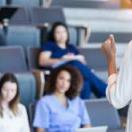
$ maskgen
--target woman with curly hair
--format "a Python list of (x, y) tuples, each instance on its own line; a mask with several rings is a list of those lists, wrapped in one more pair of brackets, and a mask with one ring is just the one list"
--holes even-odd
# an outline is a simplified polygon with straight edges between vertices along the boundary
[(51, 73), (50, 77), (46, 86), (46, 95), (42, 98), (41, 98), (37, 104), (33, 126), (37, 128), (36, 131), (37, 132), (72, 132), (81, 127), (90, 127), (90, 120), (85, 106), (83, 101), (82, 101), (78, 95), (79, 95), (81, 88), (80, 90), (82, 83), (82, 77), (78, 70), (74, 68), (67, 66), (63, 67), (60, 67), (56, 69)]

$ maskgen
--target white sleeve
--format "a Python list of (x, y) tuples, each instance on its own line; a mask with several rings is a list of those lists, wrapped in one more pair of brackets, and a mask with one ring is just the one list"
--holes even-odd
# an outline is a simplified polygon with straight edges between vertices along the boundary
[(120, 68), (119, 74), (117, 75), (118, 74), (113, 74), (109, 77), (108, 82), (108, 86), (106, 92), (106, 94), (107, 98), (112, 105), (117, 108), (121, 108), (125, 106), (131, 101), (132, 97), (132, 41), (131, 41), (128, 46), (124, 57), (123, 60), (123, 62)]
[(23, 105), (22, 110), (22, 115), (23, 121), (22, 119), (23, 123), (22, 121), (23, 124), (23, 127), (21, 132), (30, 132), (29, 122), (26, 109)]

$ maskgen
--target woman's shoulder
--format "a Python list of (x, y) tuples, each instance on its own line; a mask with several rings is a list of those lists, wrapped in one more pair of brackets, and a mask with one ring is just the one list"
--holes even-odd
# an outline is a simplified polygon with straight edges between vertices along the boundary
[(40, 109), (43, 107), (51, 108), (50, 107), (52, 106), (53, 102), (53, 100), (52, 95), (46, 95), (42, 97), (41, 96), (41, 100), (40, 98), (36, 103), (37, 108)]
[(27, 111), (25, 106), (23, 104), (19, 103), (18, 106), (18, 115), (25, 116), (23, 115), (27, 115)]
[(49, 103), (53, 101), (52, 99), (52, 95), (46, 95), (42, 97), (38, 102), (39, 103)]
[(44, 50), (52, 50), (56, 48), (56, 43), (52, 41), (48, 41), (44, 43), (41, 48)]
[(23, 104), (19, 103), (18, 106), (18, 110), (24, 112), (26, 111), (26, 108)]
[(72, 102), (78, 102), (78, 103), (82, 102), (82, 99), (78, 96), (76, 97), (73, 99), (72, 98)]
[(24, 105), (20, 103), (18, 104), (18, 108), (22, 109), (26, 109)]
[(76, 48), (76, 46), (74, 44), (70, 43), (66, 44), (68, 45), (68, 47), (72, 48)]
[(78, 51), (77, 47), (75, 46), (77, 45), (69, 44), (67, 45), (68, 49), (69, 49), (73, 51)]
[(80, 107), (81, 108), (84, 103), (82, 99), (80, 97), (76, 97), (70, 101), (70, 104), (76, 108)]
[(53, 46), (55, 46), (56, 43), (52, 41), (48, 41), (44, 43), (43, 46), (47, 45), (46, 46), (48, 45)]

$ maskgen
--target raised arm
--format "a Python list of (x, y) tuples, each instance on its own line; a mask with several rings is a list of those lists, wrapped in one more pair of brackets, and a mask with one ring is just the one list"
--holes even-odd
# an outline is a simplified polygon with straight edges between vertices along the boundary
[(102, 46), (102, 48), (104, 52), (107, 59), (108, 65), (108, 72), (109, 76), (108, 81), (108, 85), (106, 90), (106, 94), (107, 98), (112, 105), (117, 108), (122, 108), (127, 105), (128, 105), (130, 101), (132, 98), (132, 88), (131, 90), (132, 82), (132, 75), (131, 73), (132, 69), (131, 65), (132, 65), (131, 57), (132, 59), (132, 42), (129, 43), (127, 48), (125, 52), (125, 54), (122, 60), (121, 67), (120, 65), (119, 73), (117, 74), (115, 57), (116, 53), (115, 43), (113, 35), (111, 35), (105, 42)]
[(84, 58), (84, 57), (80, 55), (76, 56), (78, 55), (69, 54), (69, 53), (65, 55), (60, 58), (51, 58), (52, 52), (48, 51), (42, 51), (39, 56), (39, 65), (42, 66), (52, 66), (58, 63), (65, 61), (79, 60), (80, 61), (83, 63), (85, 63)]
[(106, 57), (108, 66), (108, 74), (109, 76), (117, 72), (116, 63), (116, 49), (114, 37), (113, 35), (110, 35), (106, 41), (102, 44), (102, 49)]

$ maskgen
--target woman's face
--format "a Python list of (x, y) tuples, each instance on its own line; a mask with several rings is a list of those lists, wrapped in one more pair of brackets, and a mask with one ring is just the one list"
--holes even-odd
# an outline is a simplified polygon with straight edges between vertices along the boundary
[(12, 82), (5, 82), (2, 88), (1, 94), (2, 92), (2, 97), (3, 101), (7, 102), (8, 103), (13, 100), (16, 95), (17, 91), (17, 84)]
[(71, 75), (66, 71), (61, 71), (58, 76), (56, 82), (56, 92), (63, 93), (64, 94), (69, 90), (71, 83)]
[(64, 43), (65, 44), (68, 38), (68, 34), (66, 28), (63, 26), (57, 26), (54, 33), (54, 36), (57, 43), (62, 43), (63, 44)]

